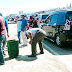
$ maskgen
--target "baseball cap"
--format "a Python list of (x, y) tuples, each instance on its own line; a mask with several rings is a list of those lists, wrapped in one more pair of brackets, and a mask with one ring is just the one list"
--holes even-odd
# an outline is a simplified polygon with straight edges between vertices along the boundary
[(22, 12), (21, 16), (25, 16), (24, 12), (23, 14)]
[(19, 18), (20, 16), (19, 15), (15, 16)]

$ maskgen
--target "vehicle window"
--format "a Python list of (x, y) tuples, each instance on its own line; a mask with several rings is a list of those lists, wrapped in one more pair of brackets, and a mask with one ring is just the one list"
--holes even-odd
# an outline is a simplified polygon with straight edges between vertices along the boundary
[(48, 15), (42, 15), (42, 19), (46, 19)]
[(58, 16), (56, 13), (55, 16), (54, 14), (51, 18), (51, 21), (49, 22), (56, 23), (57, 22)]
[(67, 19), (71, 21), (72, 21), (72, 14), (67, 14)]

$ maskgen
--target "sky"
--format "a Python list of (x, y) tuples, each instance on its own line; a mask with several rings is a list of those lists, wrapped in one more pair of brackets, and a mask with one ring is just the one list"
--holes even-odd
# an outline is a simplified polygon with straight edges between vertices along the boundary
[(25, 11), (23, 12), (28, 13), (40, 11), (47, 10), (60, 7), (60, 8), (63, 7), (67, 7), (65, 6), (70, 5), (70, 2), (72, 5), (72, 0), (1, 0), (0, 3), (0, 12), (5, 16), (11, 14), (18, 13), (20, 11)]

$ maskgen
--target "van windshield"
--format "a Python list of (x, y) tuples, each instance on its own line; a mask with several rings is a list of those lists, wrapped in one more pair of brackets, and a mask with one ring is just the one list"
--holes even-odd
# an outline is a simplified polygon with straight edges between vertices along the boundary
[(69, 15), (69, 20), (72, 21), (72, 14), (70, 17)]
[(48, 15), (42, 15), (42, 19), (46, 19)]

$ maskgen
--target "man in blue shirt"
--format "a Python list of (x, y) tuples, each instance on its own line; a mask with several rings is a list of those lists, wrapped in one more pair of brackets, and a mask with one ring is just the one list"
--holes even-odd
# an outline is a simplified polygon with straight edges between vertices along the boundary
[[(9, 26), (8, 28), (8, 23), (6, 19), (4, 17), (5, 22), (6, 32), (7, 30), (7, 35), (9, 38), (8, 30)], [(6, 35), (5, 33), (5, 38), (3, 42), (3, 54), (6, 55), (4, 50), (6, 43)]]
[(9, 26), (8, 28), (8, 23), (6, 19), (7, 18), (4, 18), (5, 22), (6, 32), (7, 30), (7, 35), (9, 38), (8, 30)]
[(21, 29), (21, 33), (24, 44), (24, 46), (27, 46), (27, 39), (26, 35), (27, 25), (27, 19), (25, 18), (26, 16), (27, 15), (23, 14), (21, 15), (22, 19), (19, 20), (22, 21)]

